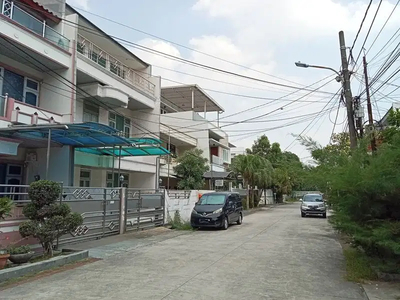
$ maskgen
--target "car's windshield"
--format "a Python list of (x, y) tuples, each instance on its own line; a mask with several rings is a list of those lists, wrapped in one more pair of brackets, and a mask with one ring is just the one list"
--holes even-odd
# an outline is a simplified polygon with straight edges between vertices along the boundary
[(225, 202), (225, 195), (217, 194), (209, 194), (207, 195), (203, 195), (200, 199), (198, 203), (198, 205), (223, 205)]
[(322, 196), (320, 195), (305, 195), (303, 198), (303, 202), (323, 202)]

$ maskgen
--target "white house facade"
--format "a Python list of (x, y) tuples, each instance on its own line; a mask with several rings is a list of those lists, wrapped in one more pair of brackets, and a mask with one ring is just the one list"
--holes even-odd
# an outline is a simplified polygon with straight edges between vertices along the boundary
[(31, 0), (18, 1), (0, 0), (0, 184), (27, 184), (39, 178), (55, 180), (67, 185), (87, 187), (110, 187), (121, 185), (140, 188), (155, 188), (158, 184), (158, 162), (160, 155), (168, 153), (161, 147), (160, 134), (160, 103), (161, 87), (160, 78), (151, 75), (151, 66), (134, 55), (63, 1)]

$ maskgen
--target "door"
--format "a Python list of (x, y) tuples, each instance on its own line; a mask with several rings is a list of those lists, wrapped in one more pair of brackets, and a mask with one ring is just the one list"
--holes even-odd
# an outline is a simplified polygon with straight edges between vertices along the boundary
[(236, 206), (235, 210), (236, 212), (237, 220), (239, 220), (240, 213), (242, 212), (243, 208), (242, 202), (241, 198), (239, 194), (236, 194), (235, 197), (236, 202)]
[(227, 202), (226, 209), (228, 217), (229, 223), (231, 223), (237, 221), (238, 215), (237, 217), (236, 210), (236, 206), (235, 195), (229, 195), (227, 198)]
[(20, 187), (18, 186), (22, 184), (22, 181), (23, 169), (22, 165), (12, 164), (8, 164), (6, 170), (7, 168), (6, 175), (6, 184), (10, 186), (7, 187), (7, 192), (10, 194), (7, 196), (14, 200), (19, 200), (21, 195), (19, 195), (20, 191)]

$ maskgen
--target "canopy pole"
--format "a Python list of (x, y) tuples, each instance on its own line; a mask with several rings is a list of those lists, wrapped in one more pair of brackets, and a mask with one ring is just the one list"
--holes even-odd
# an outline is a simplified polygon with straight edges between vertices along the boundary
[(118, 174), (118, 182), (119, 182), (121, 175), (121, 158), (122, 150), (122, 146), (119, 146), (119, 159)]
[(169, 151), (168, 158), (168, 165), (167, 182), (167, 188), (169, 191), (170, 187), (170, 164), (171, 158), (170, 149), (171, 149), (170, 145), (171, 141), (170, 136), (171, 138), (170, 133), (170, 127), (168, 127), (168, 153)]
[(113, 154), (112, 167), (112, 187), (115, 188), (115, 177), (114, 179), (115, 175), (114, 177), (115, 171), (115, 146), (114, 144), (112, 149)]
[(51, 129), (49, 129), (48, 134), (47, 148), (46, 167), (46, 175), (45, 177), (47, 181), (48, 179), (49, 166), (50, 154), (51, 137)]

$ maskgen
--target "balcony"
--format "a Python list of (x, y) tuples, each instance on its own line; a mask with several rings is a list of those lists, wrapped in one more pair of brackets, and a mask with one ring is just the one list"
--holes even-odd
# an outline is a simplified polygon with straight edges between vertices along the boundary
[(2, 119), (15, 124), (40, 124), (61, 123), (66, 123), (69, 119), (68, 115), (64, 116), (44, 109), (39, 107), (37, 107), (12, 99), (12, 98), (0, 96), (0, 117), (4, 117)]
[(16, 5), (13, 1), (7, 0), (3, 0), (3, 4), (1, 8), (1, 14), (7, 17), (38, 35), (42, 37), (48, 41), (58, 46), (64, 50), (69, 52), (69, 47), (70, 43), (69, 39), (68, 39), (46, 24), (46, 21), (42, 21), (36, 18)]
[(96, 45), (83, 36), (78, 34), (77, 52), (87, 60), (89, 60), (94, 63), (99, 67), (107, 71), (111, 76), (116, 77), (131, 86), (145, 94), (154, 98), (156, 97), (155, 92), (155, 85), (149, 81), (143, 76), (139, 75), (136, 71), (130, 68)]
[(222, 166), (224, 162), (222, 158), (218, 157), (219, 156), (212, 155), (212, 164), (220, 166)]
[(181, 131), (179, 131), (171, 127), (164, 124), (160, 124), (160, 130), (161, 138), (166, 141), (170, 140), (172, 144), (176, 146), (187, 147), (192, 148), (197, 146), (197, 139)]

